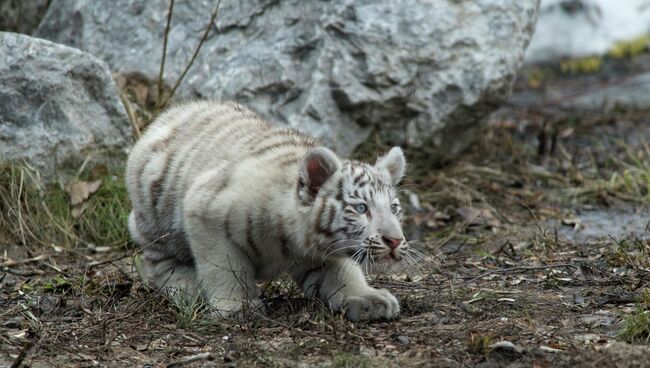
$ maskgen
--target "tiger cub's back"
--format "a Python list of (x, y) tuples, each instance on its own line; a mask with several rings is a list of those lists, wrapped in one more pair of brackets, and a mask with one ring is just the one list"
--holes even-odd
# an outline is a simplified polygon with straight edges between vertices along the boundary
[[(249, 109), (232, 102), (199, 101), (170, 108), (152, 123), (134, 147), (127, 164), (126, 183), (134, 210), (128, 224), (140, 245), (146, 246), (154, 258), (157, 251), (161, 259), (175, 254), (181, 263), (192, 264), (192, 258), (183, 231), (183, 199), (190, 186), (205, 172), (221, 171), (224, 177), (237, 175), (251, 178), (251, 182), (242, 179), (240, 184), (250, 185), (256, 182), (262, 186), (261, 190), (275, 190), (268, 185), (291, 186), (297, 174), (297, 167), (301, 157), (317, 143), (311, 138), (291, 130), (273, 127)], [(265, 178), (269, 180), (266, 185), (259, 181)]]

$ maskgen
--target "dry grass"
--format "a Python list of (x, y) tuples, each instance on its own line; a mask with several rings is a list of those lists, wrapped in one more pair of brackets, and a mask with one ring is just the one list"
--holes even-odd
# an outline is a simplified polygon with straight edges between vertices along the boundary
[(21, 244), (27, 246), (56, 246), (68, 248), (80, 245), (87, 246), (98, 245), (119, 248), (127, 246), (129, 239), (126, 223), (130, 209), (128, 198), (121, 173), (111, 174), (100, 168), (93, 175), (103, 180), (99, 190), (84, 203), (84, 213), (78, 218), (73, 218), (69, 195), (64, 187), (56, 184), (44, 185), (36, 171), (26, 164), (6, 164), (0, 168), (0, 244)]
[(617, 336), (626, 341), (632, 343), (637, 342), (646, 343), (650, 342), (650, 292), (648, 289), (644, 289), (637, 303), (636, 310), (624, 318), (623, 326)]

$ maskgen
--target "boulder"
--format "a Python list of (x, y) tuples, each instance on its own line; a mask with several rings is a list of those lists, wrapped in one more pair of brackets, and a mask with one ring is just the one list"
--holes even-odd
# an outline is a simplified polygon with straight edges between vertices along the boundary
[[(508, 94), (534, 28), (539, 0), (362, 0), (358, 1), (243, 0), (222, 2), (215, 27), (178, 92), (178, 98), (207, 98), (234, 99), (249, 106), (271, 120), (309, 133), (343, 154), (349, 153), (373, 132), (378, 132), (386, 143), (425, 148), (435, 161), (464, 149), (477, 134), (482, 118)], [(157, 79), (168, 7), (167, 0), (120, 0), (112, 1), (74, 0), (54, 0), (36, 34), (41, 37), (80, 48), (105, 60), (116, 73), (143, 75), (151, 79)], [(169, 38), (165, 83), (172, 85), (184, 69), (205, 29), (216, 1), (176, 1)]]
[(647, 34), (650, 30), (650, 6), (647, 0), (626, 0), (622, 2), (618, 0), (541, 0), (539, 16), (535, 33), (526, 52), (526, 61), (533, 63), (548, 62), (566, 57), (571, 58), (592, 56), (605, 54), (613, 48), (617, 42), (628, 41)]
[(107, 65), (92, 55), (70, 47), (19, 34), (0, 32), (0, 113), (0, 161), (26, 161), (41, 171), (45, 180), (52, 181), (68, 177), (76, 171), (84, 160), (90, 157), (99, 162), (110, 164), (117, 158), (123, 160), (125, 151), (132, 142), (130, 124)]

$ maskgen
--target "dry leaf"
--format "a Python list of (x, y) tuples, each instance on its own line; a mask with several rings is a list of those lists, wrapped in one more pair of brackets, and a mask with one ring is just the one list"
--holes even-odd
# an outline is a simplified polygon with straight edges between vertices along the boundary
[(78, 219), (83, 213), (85, 209), (84, 210), (83, 206), (79, 205), (72, 208), (71, 213), (71, 214), (74, 219)]
[(90, 182), (84, 181), (77, 181), (70, 185), (68, 189), (68, 192), (70, 196), (71, 205), (74, 206), (80, 204), (90, 197), (89, 196), (98, 190), (102, 182), (101, 179), (94, 181)]
[(91, 205), (87, 202), (83, 202), (83, 203), (73, 206), (71, 211), (71, 215), (72, 215), (74, 219), (77, 219), (81, 217), (81, 216), (87, 209)]

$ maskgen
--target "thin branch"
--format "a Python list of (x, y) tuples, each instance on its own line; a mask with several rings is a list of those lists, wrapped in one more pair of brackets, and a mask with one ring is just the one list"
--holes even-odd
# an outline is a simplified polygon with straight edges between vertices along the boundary
[[(137, 141), (142, 135), (140, 129), (138, 125), (136, 116), (133, 110), (132, 106), (125, 93), (120, 93), (120, 98), (127, 114), (127, 116), (131, 124), (132, 130), (132, 134)], [(159, 86), (161, 82), (159, 78)]]
[(156, 99), (157, 101), (157, 106), (161, 106), (160, 102), (162, 101), (163, 87), (164, 83), (163, 79), (164, 75), (164, 69), (166, 58), (168, 38), (169, 34), (172, 15), (173, 14), (174, 0), (170, 0), (170, 3), (167, 16), (167, 21), (165, 30), (164, 35), (162, 56), (160, 66), (158, 81), (158, 94)]
[(22, 277), (30, 277), (39, 275), (43, 275), (45, 272), (39, 269), (35, 269), (30, 271), (23, 271), (15, 269), (12, 269), (8, 267), (3, 267), (1, 271), (7, 273)]
[(210, 353), (206, 353), (202, 353), (190, 356), (185, 357), (175, 361), (171, 362), (164, 367), (168, 368), (179, 367), (186, 364), (203, 360), (213, 360), (214, 356)]
[(204, 43), (207, 39), (217, 17), (220, 6), (221, 0), (218, 0), (217, 4), (214, 11), (212, 13), (208, 24), (202, 37), (189, 62), (177, 81), (169, 94), (162, 102), (158, 107), (158, 109), (164, 107), (167, 103), (173, 96), (175, 92), (193, 64)]

